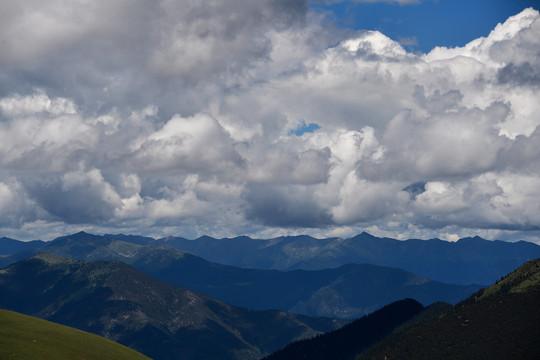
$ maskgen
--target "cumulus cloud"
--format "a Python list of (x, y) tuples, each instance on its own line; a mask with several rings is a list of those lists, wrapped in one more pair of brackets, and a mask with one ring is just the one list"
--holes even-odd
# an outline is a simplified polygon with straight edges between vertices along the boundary
[(538, 230), (538, 212), (540, 208), (537, 202), (539, 180), (534, 176), (504, 172), (500, 173), (486, 173), (473, 178), (469, 181), (450, 182), (446, 181), (427, 182), (425, 191), (416, 198), (415, 207), (426, 216), (421, 220), (425, 226), (440, 227), (448, 223), (448, 219), (452, 219), (452, 223), (465, 227), (492, 228), (499, 228), (511, 230)]
[(7, 168), (38, 171), (62, 171), (92, 156), (91, 154), (98, 142), (98, 133), (79, 115), (73, 102), (65, 98), (56, 98), (50, 99), (42, 90), (30, 96), (23, 96), (17, 95), (0, 100), (0, 109), (7, 121), (0, 122), (0, 152), (2, 156), (0, 163)]
[[(413, 53), (378, 31), (342, 31), (329, 25), (323, 14), (310, 11), (307, 0), (227, 1), (208, 3), (187, 0), (163, 1), (74, 2), (61, 0), (52, 5), (37, 1), (0, 4), (0, 184), (0, 213), (4, 230), (39, 238), (41, 229), (57, 234), (74, 228), (107, 232), (123, 231), (151, 235), (215, 235), (303, 233), (344, 236), (364, 228), (385, 236), (440, 236), (453, 240), (466, 229), (492, 235), (507, 231), (540, 235), (539, 151), (540, 121), (539, 82), (540, 14), (529, 8), (495, 27), (489, 35), (457, 48), (437, 47), (427, 54)], [(401, 38), (403, 45), (414, 44)]]

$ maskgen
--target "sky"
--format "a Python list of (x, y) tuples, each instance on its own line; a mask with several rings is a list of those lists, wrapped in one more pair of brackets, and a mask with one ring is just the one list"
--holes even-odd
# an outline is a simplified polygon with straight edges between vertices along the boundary
[(395, 238), (439, 238), (452, 241), (465, 236), (481, 236), (488, 239), (540, 241), (540, 18), (538, 1), (479, 1), (411, 0), (388, 1), (228, 0), (205, 2), (189, 0), (0, 1), (0, 235), (23, 240), (49, 239), (83, 230), (95, 234), (120, 233), (158, 237), (172, 235), (193, 238), (204, 235), (223, 237), (246, 235), (259, 238), (303, 234), (319, 237), (351, 237), (362, 231)]

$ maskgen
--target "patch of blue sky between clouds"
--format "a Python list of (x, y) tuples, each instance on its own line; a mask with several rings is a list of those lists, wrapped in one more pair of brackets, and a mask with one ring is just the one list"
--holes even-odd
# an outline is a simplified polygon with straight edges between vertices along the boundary
[(288, 131), (288, 135), (292, 135), (301, 136), (306, 133), (311, 133), (321, 128), (319, 124), (313, 123), (306, 124), (305, 120), (301, 120), (296, 128), (297, 129), (291, 129)]
[(540, 6), (540, 0), (423, 0), (408, 4), (401, 4), (390, 1), (363, 1), (317, 2), (311, 4), (311, 10), (327, 13), (331, 21), (341, 27), (356, 30), (377, 30), (394, 40), (399, 42), (410, 51), (419, 51), (427, 53), (436, 46), (453, 47), (460, 47), (479, 37), (486, 37), (497, 24), (505, 21), (508, 17), (517, 14), (529, 6), (539, 10)]

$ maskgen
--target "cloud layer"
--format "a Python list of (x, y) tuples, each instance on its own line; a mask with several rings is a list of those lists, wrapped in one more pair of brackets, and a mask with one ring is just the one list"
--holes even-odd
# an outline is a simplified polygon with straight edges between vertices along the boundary
[(125, 232), (157, 236), (171, 234), (192, 237), (203, 234), (228, 236), (242, 233), (263, 236), (291, 233), (347, 236), (361, 229), (398, 237), (447, 237), (475, 233), (491, 236), (538, 239), (540, 232), (540, 35), (540, 14), (530, 8), (500, 24), (485, 38), (479, 38), (460, 48), (436, 48), (427, 54), (409, 53), (397, 42), (376, 31), (349, 32), (332, 27), (322, 14), (310, 12), (307, 1), (259, 1), (229, 0), (206, 4), (195, 1), (158, 1), (76, 2), (59, 0), (52, 6), (39, 1), (0, 4), (0, 226), (8, 236), (49, 238), (80, 228), (98, 232)]

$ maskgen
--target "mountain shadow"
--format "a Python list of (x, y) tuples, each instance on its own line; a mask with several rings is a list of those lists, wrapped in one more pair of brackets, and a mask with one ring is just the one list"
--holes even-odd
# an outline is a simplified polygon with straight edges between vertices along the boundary
[(193, 255), (168, 249), (144, 249), (147, 253), (130, 264), (135, 267), (155, 277), (174, 284), (194, 290), (235, 305), (257, 310), (268, 309), (281, 309), (299, 314), (354, 319), (374, 311), (385, 305), (404, 298), (414, 298), (424, 305), (442, 301), (454, 304), (478, 290), (480, 286), (464, 286), (445, 284), (427, 279), (400, 269), (364, 264), (351, 264), (332, 269), (314, 271), (298, 270), (285, 272), (268, 270), (242, 269), (208, 262)]
[(528, 359), (539, 359), (540, 352), (540, 258), (526, 263), (495, 284), (478, 292), (456, 306), (450, 311), (438, 317), (416, 325), (391, 335), (357, 358), (358, 360), (377, 359)]
[(316, 338), (301, 340), (293, 343), (265, 358), (265, 360), (295, 360), (299, 359), (322, 360), (330, 359), (353, 360), (357, 354), (383, 338), (399, 325), (419, 314), (424, 308), (421, 304), (414, 300), (410, 299), (405, 299), (386, 306), (347, 325), (337, 330), (314, 337)]

